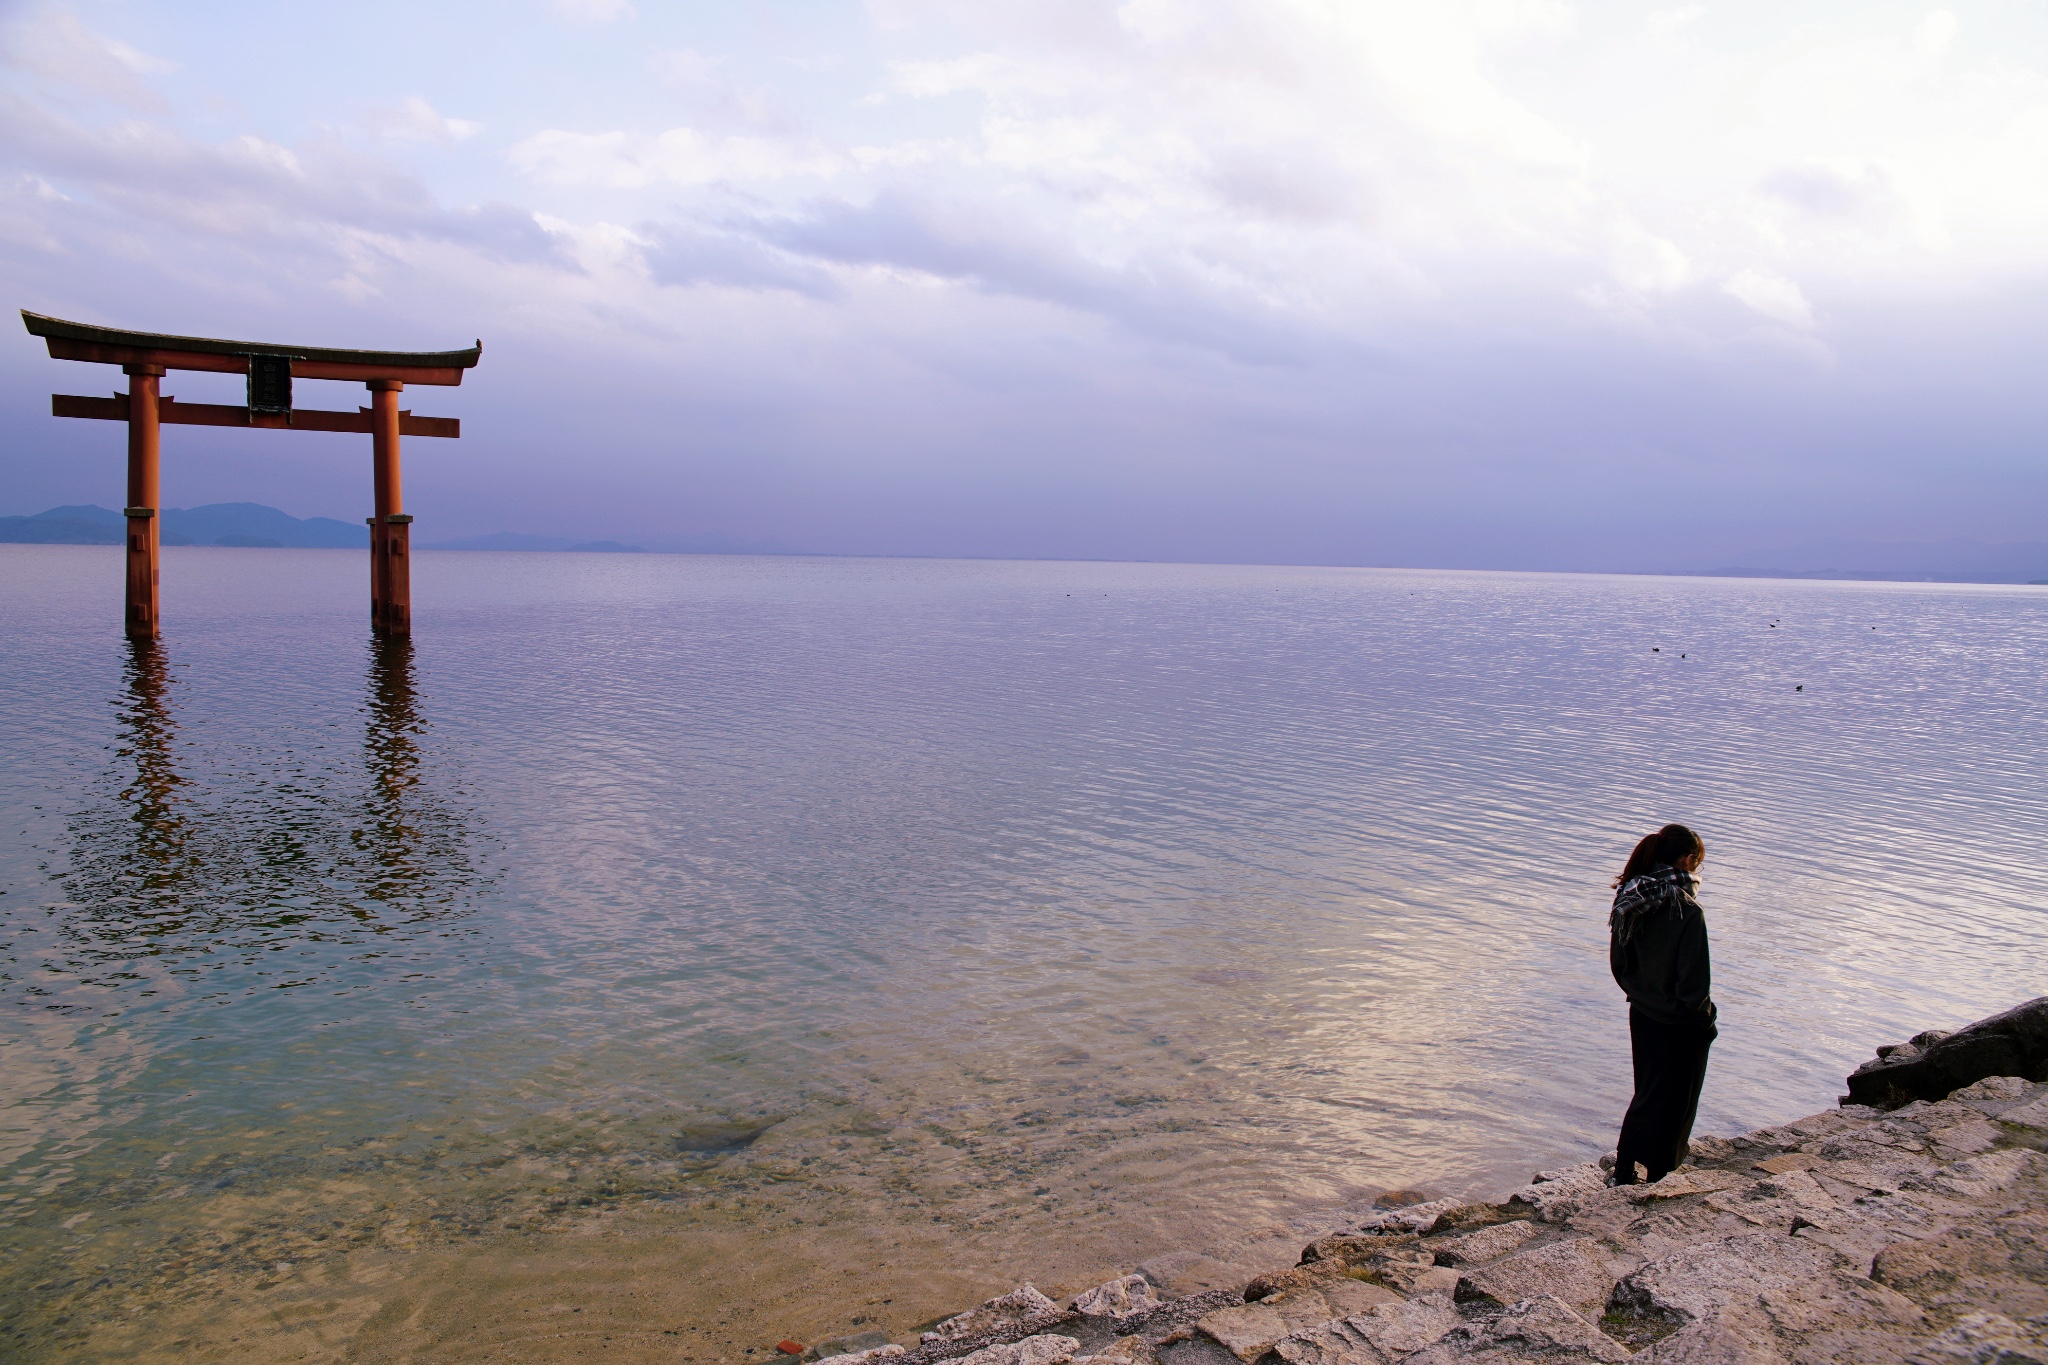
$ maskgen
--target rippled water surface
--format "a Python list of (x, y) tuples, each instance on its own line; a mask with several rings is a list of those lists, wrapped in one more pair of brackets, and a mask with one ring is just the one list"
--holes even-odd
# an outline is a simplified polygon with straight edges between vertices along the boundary
[(892, 1332), (1022, 1278), (1076, 1283), (1393, 1184), (1484, 1191), (1606, 1149), (1627, 1092), (1625, 1018), (1604, 961), (1604, 886), (1635, 835), (1670, 818), (1702, 829), (1722, 1026), (1701, 1127), (1724, 1132), (1822, 1108), (1871, 1046), (2043, 993), (2048, 824), (2040, 766), (2048, 590), (1180, 566), (582, 555), (422, 554), (413, 645), (370, 643), (362, 559), (346, 552), (170, 549), (164, 573), (166, 641), (141, 651), (120, 641), (117, 551), (0, 545), (0, 1000), (1, 1299), (15, 1357), (462, 1358), (578, 1349), (682, 1361), (760, 1359), (778, 1335), (876, 1325)]

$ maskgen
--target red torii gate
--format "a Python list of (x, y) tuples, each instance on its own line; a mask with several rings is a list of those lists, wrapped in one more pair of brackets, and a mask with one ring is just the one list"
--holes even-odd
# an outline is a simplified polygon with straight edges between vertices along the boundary
[[(464, 371), (479, 363), (481, 343), (460, 351), (412, 353), (301, 347), (122, 331), (22, 311), (27, 331), (46, 340), (51, 358), (121, 365), (130, 379), (129, 392), (106, 398), (53, 394), (53, 415), (128, 422), (128, 468), (125, 630), (130, 638), (153, 639), (160, 634), (158, 601), (160, 424), (368, 433), (373, 437), (375, 517), (370, 518), (372, 622), (376, 632), (400, 637), (410, 633), (409, 532), (412, 517), (402, 511), (400, 435), (458, 438), (459, 420), (416, 416), (396, 405), (405, 384), (460, 385)], [(247, 406), (183, 403), (159, 394), (159, 379), (172, 369), (247, 374)], [(352, 413), (293, 409), (290, 388), (294, 378), (361, 381), (371, 393), (372, 406)]]

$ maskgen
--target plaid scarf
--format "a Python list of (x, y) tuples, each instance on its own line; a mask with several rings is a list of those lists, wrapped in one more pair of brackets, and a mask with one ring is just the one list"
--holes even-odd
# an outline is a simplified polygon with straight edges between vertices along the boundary
[(1698, 884), (1693, 875), (1675, 867), (1663, 867), (1630, 879), (1617, 890), (1610, 915), (1610, 930), (1617, 944), (1628, 944), (1650, 915), (1666, 910), (1681, 914)]

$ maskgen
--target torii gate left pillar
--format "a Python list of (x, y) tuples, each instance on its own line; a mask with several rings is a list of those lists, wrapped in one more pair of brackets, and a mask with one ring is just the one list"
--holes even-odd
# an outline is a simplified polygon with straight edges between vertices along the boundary
[[(457, 438), (458, 420), (416, 416), (397, 405), (406, 383), (457, 385), (480, 358), (480, 343), (461, 352), (407, 353), (311, 348), (121, 331), (22, 312), (29, 333), (45, 338), (52, 358), (121, 365), (129, 380), (129, 391), (106, 398), (53, 395), (53, 415), (125, 421), (128, 425), (128, 478), (124, 628), (130, 638), (153, 639), (159, 635), (159, 478), (161, 425), (172, 424), (354, 432), (372, 435), (374, 515), (371, 519), (371, 622), (378, 633), (396, 636), (410, 635), (410, 516), (403, 512), (400, 460), (400, 436)], [(247, 406), (179, 403), (161, 393), (161, 379), (172, 368), (248, 375)], [(354, 381), (365, 384), (373, 403), (352, 413), (297, 409), (291, 404), (294, 378)]]

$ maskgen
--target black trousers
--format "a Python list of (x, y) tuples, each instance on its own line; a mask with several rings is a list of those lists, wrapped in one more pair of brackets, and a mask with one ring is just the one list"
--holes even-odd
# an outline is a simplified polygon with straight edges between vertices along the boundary
[(1719, 1034), (1711, 1020), (1679, 1025), (1663, 1023), (1631, 1005), (1629, 1016), (1635, 1093), (1623, 1122), (1617, 1146), (1615, 1175), (1618, 1183), (1634, 1183), (1636, 1163), (1642, 1163), (1649, 1181), (1658, 1181), (1685, 1160), (1712, 1043)]

